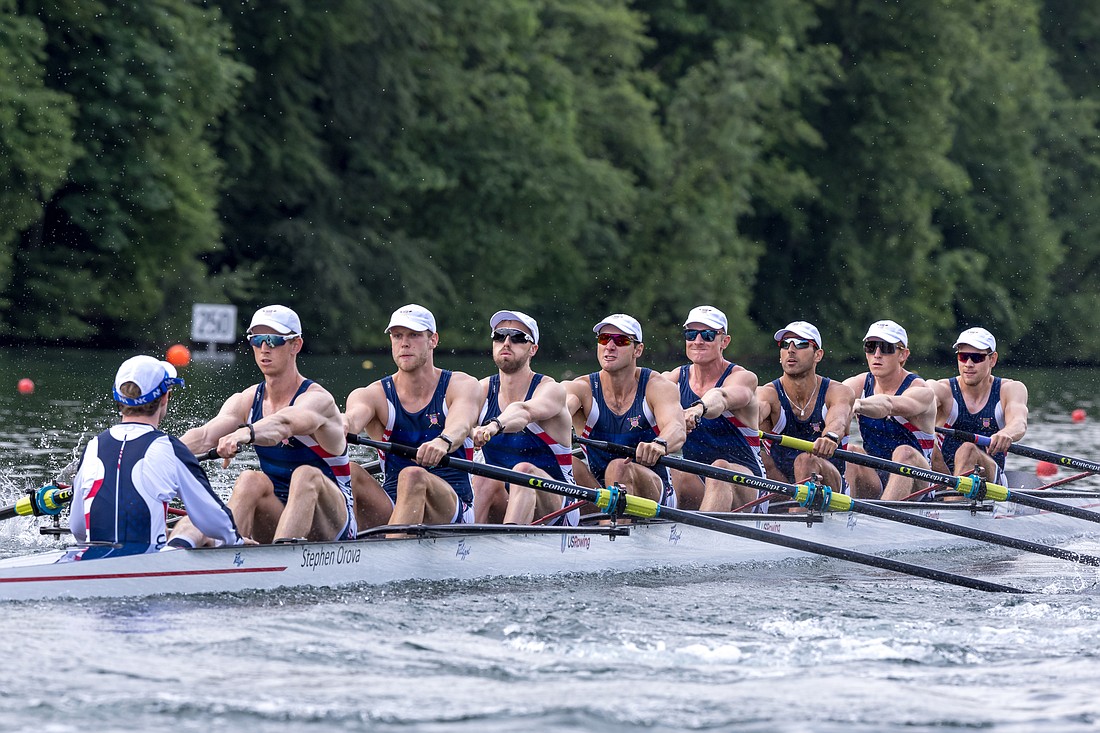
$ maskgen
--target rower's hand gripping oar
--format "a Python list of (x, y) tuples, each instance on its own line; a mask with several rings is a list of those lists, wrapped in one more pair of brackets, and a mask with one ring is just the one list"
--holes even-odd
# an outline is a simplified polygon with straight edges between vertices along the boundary
[[(625, 493), (618, 489), (596, 489), (548, 479), (498, 467), (457, 458), (447, 455), (439, 465), (453, 467), (472, 474), (588, 501), (609, 513), (620, 512), (631, 517), (648, 518), (660, 517), (689, 525), (790, 548), (804, 552), (832, 557), (870, 566), (980, 590), (995, 592), (1028, 593), (1023, 590), (1012, 587), (823, 544), (757, 529), (706, 515), (662, 506), (652, 500)], [(415, 459), (417, 451), (414, 447), (359, 437), (355, 442), (410, 459)]]
[[(822, 497), (817, 508), (824, 505), (834, 511), (850, 511), (957, 536), (1089, 565), (1100, 566), (1100, 557), (1081, 554), (1060, 548), (998, 534), (979, 529), (961, 526), (892, 508), (864, 502), (808, 482), (798, 485), (791, 484), (698, 462), (669, 456), (658, 462), (681, 471), (790, 496), (804, 506), (813, 505), (815, 492)], [(614, 454), (632, 455), (632, 449), (626, 446), (578, 437), (577, 441)], [(807, 450), (812, 450), (814, 444), (804, 440)]]
[[(1008, 452), (1037, 460), (1042, 460), (1080, 470), (1095, 473), (1100, 473), (1100, 463), (1090, 461), (1044, 450), (1020, 444), (1014, 443), (1008, 447)], [(980, 435), (952, 428), (937, 427), (936, 432), (964, 441), (974, 443), (981, 447), (987, 447), (992, 443), (988, 436)]]
[[(1073, 506), (1019, 492), (1014, 492), (1008, 488), (977, 477), (948, 475), (928, 469), (895, 462), (867, 454), (837, 449), (833, 455), (849, 462), (884, 470), (918, 480), (940, 483), (959, 492), (970, 499), (982, 500), (1007, 501), (1100, 524), (1100, 514)], [(761, 432), (759, 436), (785, 447), (809, 452), (813, 450), (813, 443), (789, 436)]]

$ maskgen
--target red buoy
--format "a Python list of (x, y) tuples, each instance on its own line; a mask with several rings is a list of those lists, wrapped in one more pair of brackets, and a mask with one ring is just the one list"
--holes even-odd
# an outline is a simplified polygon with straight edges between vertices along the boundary
[(1084, 409), (1079, 408), (1072, 410), (1071, 416), (1072, 422), (1077, 423), (1084, 422), (1086, 418), (1086, 413)]
[(23, 378), (18, 381), (17, 386), (19, 393), (24, 394), (30, 394), (34, 392), (35, 386), (34, 382), (28, 378)]
[(1045, 461), (1039, 461), (1036, 466), (1036, 474), (1041, 477), (1050, 477), (1055, 476), (1058, 472), (1058, 466), (1053, 463)]

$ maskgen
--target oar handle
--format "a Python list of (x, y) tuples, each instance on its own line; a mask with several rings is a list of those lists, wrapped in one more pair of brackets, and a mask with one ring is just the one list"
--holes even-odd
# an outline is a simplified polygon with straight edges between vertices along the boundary
[[(1056, 453), (1021, 444), (1013, 443), (1008, 447), (1008, 452), (1037, 460), (1042, 460), (1080, 470), (1095, 473), (1100, 473), (1100, 463)], [(937, 432), (963, 441), (972, 442), (982, 447), (988, 447), (991, 442), (990, 437), (952, 428), (936, 427)]]
[[(811, 488), (809, 484), (791, 484), (746, 473), (735, 471), (672, 456), (666, 456), (659, 459), (658, 463), (667, 467), (728, 482), (742, 485), (759, 490), (779, 493), (793, 498), (805, 505), (810, 496)], [(583, 445), (612, 454), (628, 457), (634, 456), (634, 449), (629, 446), (577, 436), (573, 440)], [(835, 511), (849, 511), (851, 507), (851, 498), (834, 490), (828, 498), (828, 509)]]

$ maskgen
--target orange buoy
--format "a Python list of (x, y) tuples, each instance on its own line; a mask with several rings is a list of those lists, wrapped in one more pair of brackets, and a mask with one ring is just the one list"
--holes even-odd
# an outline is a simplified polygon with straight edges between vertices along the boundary
[(1058, 466), (1053, 463), (1045, 461), (1039, 461), (1036, 466), (1036, 474), (1041, 477), (1050, 477), (1055, 476), (1058, 472)]
[(34, 382), (28, 378), (23, 378), (18, 381), (17, 386), (18, 392), (22, 394), (30, 394), (34, 392), (35, 386)]
[(181, 344), (175, 344), (168, 349), (166, 353), (167, 362), (177, 367), (187, 366), (192, 358), (188, 348)]
[(1071, 416), (1072, 422), (1077, 423), (1084, 422), (1086, 418), (1086, 413), (1084, 409), (1079, 408), (1072, 410)]

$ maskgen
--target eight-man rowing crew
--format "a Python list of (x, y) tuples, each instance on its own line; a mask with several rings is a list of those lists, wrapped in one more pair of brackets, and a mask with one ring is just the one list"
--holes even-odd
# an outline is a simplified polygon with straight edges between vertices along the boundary
[[(176, 439), (156, 429), (166, 412), (172, 386), (182, 382), (171, 365), (143, 355), (127, 360), (116, 375), (114, 392), (123, 420), (89, 443), (76, 476), (70, 526), (78, 541), (95, 544), (74, 554), (78, 559), (208, 544), (348, 539), (370, 526), (481, 522), (529, 523), (540, 518), (576, 525), (579, 511), (558, 495), (456, 469), (480, 449), (485, 463), (548, 479), (594, 487), (620, 485), (627, 492), (666, 506), (714, 512), (768, 509), (753, 487), (721, 480), (728, 472), (789, 482), (819, 476), (817, 483), (860, 498), (903, 499), (925, 488), (918, 478), (881, 472), (856, 461), (853, 451), (926, 469), (1001, 477), (1006, 449), (1025, 435), (1028, 393), (1022, 383), (992, 376), (997, 357), (995, 338), (983, 328), (968, 328), (956, 340), (960, 377), (928, 383), (904, 368), (909, 355), (906, 330), (890, 319), (871, 324), (864, 341), (868, 371), (838, 383), (816, 373), (824, 354), (819, 330), (799, 320), (775, 332), (783, 375), (760, 387), (756, 376), (723, 355), (730, 341), (726, 316), (711, 305), (692, 308), (683, 326), (688, 363), (663, 375), (637, 365), (644, 349), (641, 324), (628, 314), (612, 314), (596, 325), (598, 371), (564, 383), (532, 371), (540, 335), (537, 321), (520, 311), (498, 311), (489, 320), (496, 374), (481, 380), (434, 366), (434, 352), (440, 340), (434, 316), (426, 308), (413, 304), (395, 310), (387, 326), (396, 372), (349, 394), (343, 414), (331, 394), (297, 370), (304, 332), (297, 314), (282, 305), (265, 306), (254, 314), (247, 335), (264, 380), (228, 398), (214, 419)], [(254, 445), (261, 469), (241, 472), (226, 507), (214, 492), (193, 455), (215, 450), (227, 466), (243, 445)], [(372, 440), (413, 447), (416, 453), (382, 455), (383, 484), (348, 457), (348, 437), (362, 433)], [(936, 446), (937, 424), (988, 436), (987, 449), (949, 438)], [(189, 514), (168, 535), (164, 511), (171, 499), (181, 498)], [(760, 442), (761, 430), (805, 441), (806, 452)], [(708, 464), (716, 469), (704, 480), (698, 471), (668, 470), (666, 455), (683, 451), (679, 468)], [(863, 449), (847, 446), (851, 417), (858, 417)], [(571, 455), (573, 430), (586, 442), (584, 461)], [(628, 446), (628, 456), (598, 446)]]

